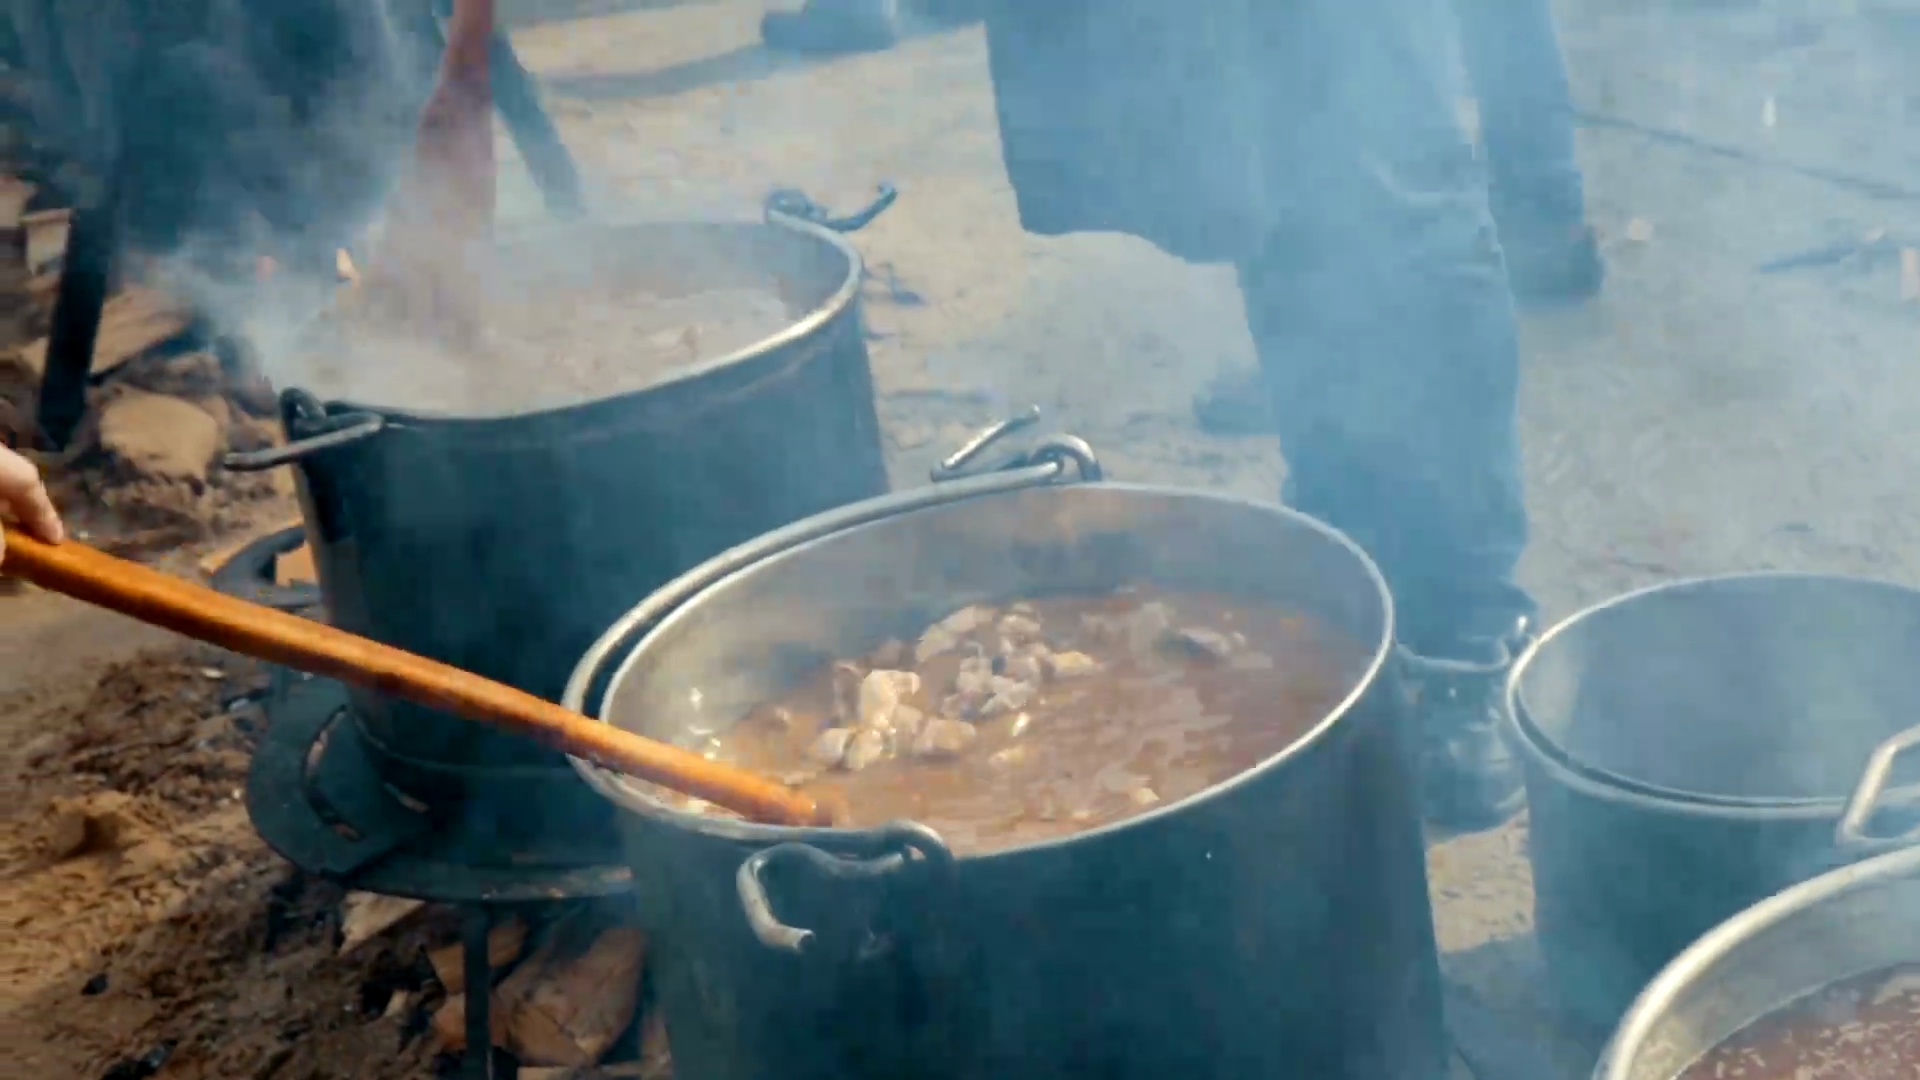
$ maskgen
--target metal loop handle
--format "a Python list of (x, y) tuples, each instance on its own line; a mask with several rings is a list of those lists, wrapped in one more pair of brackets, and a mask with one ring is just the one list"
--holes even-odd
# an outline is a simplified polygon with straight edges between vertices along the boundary
[(260, 471), (292, 463), (316, 453), (363, 440), (381, 432), (388, 424), (384, 417), (371, 412), (355, 411), (329, 414), (324, 404), (308, 392), (297, 388), (284, 391), (281, 400), (282, 419), (289, 439), (285, 445), (252, 451), (230, 453), (223, 458), (223, 465), (228, 471), (241, 472)]
[(786, 188), (775, 190), (767, 196), (763, 208), (768, 218), (785, 217), (843, 234), (854, 232), (868, 225), (895, 202), (899, 192), (891, 183), (881, 183), (873, 200), (859, 211), (843, 216), (836, 216), (798, 189)]
[(1070, 466), (1076, 471), (1081, 482), (1095, 483), (1103, 479), (1103, 469), (1094, 450), (1086, 440), (1073, 435), (1056, 435), (1043, 440), (1027, 457), (1035, 465), (1057, 465), (1063, 471)]
[(292, 463), (316, 453), (363, 440), (377, 434), (386, 427), (383, 417), (369, 413), (345, 413), (337, 417), (345, 426), (308, 438), (291, 441), (284, 445), (260, 450), (228, 453), (223, 459), (224, 468), (235, 473), (260, 471)]
[(1892, 850), (1920, 842), (1920, 824), (1895, 835), (1879, 836), (1868, 833), (1867, 827), (1881, 807), (1880, 803), (1893, 769), (1901, 755), (1920, 744), (1920, 726), (1900, 733), (1881, 743), (1870, 756), (1860, 780), (1848, 800), (1836, 829), (1836, 845), (1850, 853), (1867, 854)]
[(945, 872), (951, 869), (955, 858), (935, 830), (914, 821), (898, 821), (864, 834), (881, 853), (863, 859), (836, 855), (806, 843), (786, 842), (758, 851), (743, 861), (736, 874), (736, 887), (745, 916), (757, 939), (766, 947), (803, 956), (817, 938), (814, 930), (789, 926), (774, 913), (763, 877), (770, 866), (789, 865), (804, 867), (826, 881), (880, 882), (914, 867), (925, 867), (930, 871)]
[(1395, 644), (1394, 651), (1408, 672), (1415, 677), (1434, 678), (1465, 678), (1503, 676), (1512, 669), (1517, 659), (1533, 639), (1531, 618), (1523, 617), (1516, 620), (1507, 634), (1492, 641), (1492, 655), (1483, 659), (1463, 659), (1432, 656), (1416, 652), (1403, 644)]
[(1102, 479), (1103, 471), (1096, 453), (1084, 439), (1070, 435), (1054, 435), (1042, 440), (1026, 452), (1015, 453), (992, 465), (982, 466), (975, 463), (985, 450), (1006, 436), (1037, 424), (1043, 415), (1038, 405), (1030, 405), (1024, 410), (981, 429), (931, 470), (930, 478), (936, 485), (968, 477), (1005, 473), (1027, 468), (1052, 466), (1063, 476), (1070, 467), (1082, 482), (1097, 482)]
[(990, 469), (973, 470), (969, 468), (986, 449), (1007, 435), (1039, 423), (1042, 413), (1038, 405), (1029, 405), (1025, 410), (996, 422), (978, 431), (938, 463), (930, 472), (930, 480), (936, 484), (976, 472), (994, 471)]

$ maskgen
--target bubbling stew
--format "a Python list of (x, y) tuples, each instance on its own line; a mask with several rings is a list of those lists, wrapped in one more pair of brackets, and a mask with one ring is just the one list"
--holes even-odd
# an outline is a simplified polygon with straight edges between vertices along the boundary
[[(888, 641), (865, 656), (835, 661), (782, 700), (765, 703), (701, 748), (710, 756), (771, 774), (851, 813), (849, 826), (869, 826), (907, 817), (934, 827), (959, 853), (998, 850), (1068, 836), (1185, 799), (1253, 767), (1296, 742), (1330, 714), (1363, 674), (1368, 651), (1302, 614), (1215, 596), (1130, 589), (1103, 596), (1068, 596), (960, 608), (930, 625), (913, 641)], [(704, 813), (725, 813), (695, 799), (678, 805)]]
[(1892, 968), (1832, 984), (1756, 1021), (1691, 1064), (1676, 1080), (1911, 1080), (1920, 1075), (1920, 963)]

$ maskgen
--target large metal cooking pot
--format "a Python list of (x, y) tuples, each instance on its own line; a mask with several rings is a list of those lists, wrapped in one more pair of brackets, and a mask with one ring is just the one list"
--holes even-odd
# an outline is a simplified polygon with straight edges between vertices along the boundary
[(1920, 962), (1920, 848), (1888, 854), (1828, 872), (1759, 903), (1723, 923), (1677, 957), (1637, 999), (1615, 1033), (1593, 1074), (1596, 1080), (1672, 1080), (1683, 1068), (1757, 1019), (1833, 983), (1897, 965)]
[(1577, 614), (1551, 630), (1518, 661), (1509, 683), (1509, 716), (1526, 771), (1537, 932), (1550, 970), (1568, 1006), (1599, 1030), (1609, 1029), (1647, 981), (1696, 937), (1743, 908), (1792, 884), (1904, 840), (1886, 833), (1917, 792), (1909, 786), (1885, 793), (1898, 754), (1919, 740), (1908, 728), (1920, 719), (1920, 680), (1911, 673), (1920, 648), (1920, 592), (1892, 584), (1840, 577), (1766, 573), (1677, 582), (1626, 595)]
[[(764, 224), (573, 224), (540, 227), (508, 241), (503, 265), (631, 283), (636, 291), (668, 296), (744, 286), (775, 288), (798, 316), (787, 330), (733, 354), (678, 371), (641, 390), (563, 408), (490, 416), (435, 415), (396, 402), (322, 401), (299, 389), (282, 396), (289, 445), (229, 461), (237, 469), (296, 464), (300, 501), (330, 619), (344, 628), (555, 699), (582, 651), (639, 598), (712, 555), (795, 519), (883, 493), (887, 482), (858, 300), (862, 263), (855, 249), (831, 229), (776, 210)], [(505, 799), (536, 838), (574, 837), (595, 824), (610, 834), (609, 812), (557, 754), (468, 722), (371, 693), (355, 693), (355, 718), (390, 784), (428, 802), (475, 793)]]
[(1280, 507), (1178, 489), (1070, 481), (1085, 445), (1066, 439), (1017, 458), (1010, 470), (956, 480), (827, 513), (732, 552), (670, 584), (608, 632), (575, 670), (564, 701), (605, 721), (683, 743), (727, 726), (754, 704), (784, 693), (828, 658), (859, 654), (966, 603), (1148, 583), (1271, 602), (1319, 617), (1368, 649), (1343, 703), (1288, 751), (1195, 797), (1064, 840), (958, 857), (930, 830), (910, 822), (868, 830), (791, 829), (679, 813), (655, 800), (645, 785), (575, 763), (620, 810), (641, 919), (659, 933), (649, 963), (680, 1074), (698, 1080), (857, 1080), (864, 1077), (1313, 1077), (1325, 1080), (1433, 1080), (1446, 1074), (1438, 974), (1405, 709), (1392, 656), (1392, 607), (1381, 576), (1357, 546), (1321, 524)]

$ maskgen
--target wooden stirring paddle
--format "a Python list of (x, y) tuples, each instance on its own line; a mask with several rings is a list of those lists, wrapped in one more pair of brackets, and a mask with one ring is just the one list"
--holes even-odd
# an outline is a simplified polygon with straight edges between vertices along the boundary
[(495, 0), (453, 0), (444, 49), (434, 86), (419, 118), (411, 170), (402, 179), (388, 207), (382, 243), (369, 261), (367, 287), (356, 291), (356, 300), (387, 316), (463, 345), (475, 340), (482, 306), (483, 270), (490, 243), (497, 196), (490, 53), (494, 21)]
[(7, 525), (0, 572), (82, 601), (246, 655), (342, 681), (529, 737), (554, 749), (708, 801), (757, 821), (795, 825), (830, 825), (833, 815), (806, 795), (763, 776), (592, 719), (507, 685), (319, 623), (244, 601), (76, 543), (48, 544)]

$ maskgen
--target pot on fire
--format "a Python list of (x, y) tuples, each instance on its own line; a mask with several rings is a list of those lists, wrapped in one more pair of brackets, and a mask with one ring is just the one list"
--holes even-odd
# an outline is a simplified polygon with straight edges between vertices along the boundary
[(1638, 997), (1616, 1031), (1593, 1074), (1595, 1080), (1671, 1080), (1695, 1060), (1754, 1021), (1836, 982), (1898, 965), (1920, 963), (1920, 848), (1886, 854), (1829, 872), (1787, 890), (1735, 915), (1685, 950)]
[(1880, 581), (1764, 572), (1679, 582), (1632, 593), (1576, 614), (1547, 633), (1516, 665), (1508, 689), (1510, 729), (1526, 770), (1537, 933), (1550, 971), (1566, 1003), (1595, 1029), (1609, 1030), (1648, 981), (1696, 938), (1749, 905), (1818, 874), (1908, 840), (1892, 833), (1910, 813), (1916, 791), (1910, 769), (1895, 779), (1896, 757), (1919, 742), (1920, 681), (1909, 674), (1920, 643), (1920, 592)]
[[(282, 395), (289, 445), (228, 461), (232, 469), (293, 465), (328, 617), (343, 628), (554, 699), (594, 636), (659, 585), (719, 552), (788, 522), (886, 491), (887, 481), (859, 308), (860, 256), (834, 229), (859, 227), (891, 198), (890, 191), (868, 213), (846, 222), (808, 220), (783, 203), (761, 223), (569, 223), (503, 240), (505, 265), (525, 257), (593, 272), (611, 266), (639, 291), (668, 297), (709, 290), (752, 288), (774, 290), (798, 317), (786, 329), (729, 355), (675, 370), (641, 389), (560, 407), (485, 415), (435, 414), (403, 401), (324, 401), (299, 388)], [(511, 736), (374, 694), (355, 693), (353, 718), (389, 784), (429, 804), (483, 795), (514, 807), (515, 826), (548, 838), (607, 828), (607, 806), (582, 785), (563, 757)]]
[(1446, 1074), (1439, 982), (1404, 704), (1392, 651), (1392, 605), (1382, 577), (1358, 547), (1325, 526), (1281, 507), (1185, 490), (1098, 482), (1086, 444), (1059, 438), (997, 470), (824, 513), (734, 550), (676, 580), (615, 625), (580, 662), (563, 700), (572, 708), (662, 739), (700, 737), (786, 691), (828, 657), (855, 655), (964, 604), (1145, 585), (1227, 594), (1316, 616), (1369, 651), (1338, 705), (1286, 751), (1193, 797), (1062, 839), (956, 856), (934, 831), (910, 821), (872, 829), (794, 829), (681, 813), (638, 784), (576, 761), (583, 775), (619, 809), (641, 920), (658, 933), (650, 968), (679, 1071), (702, 1080), (898, 1077), (1317, 1077), (1332, 1080), (1433, 1080)]

